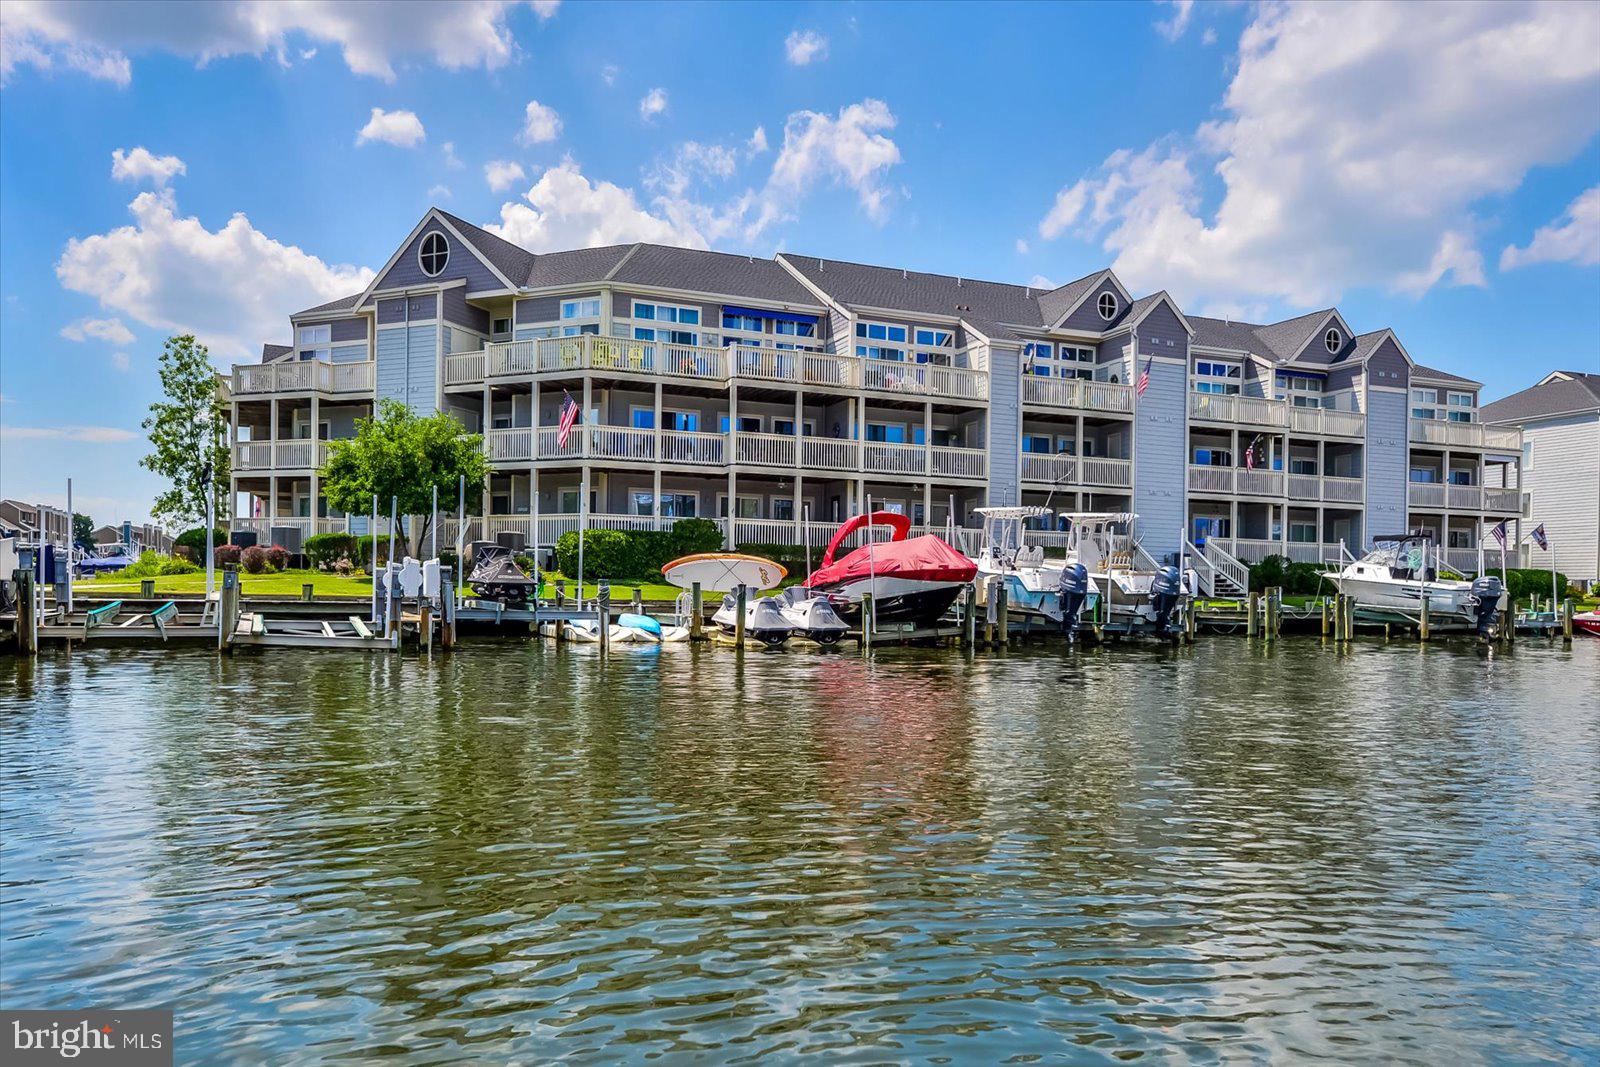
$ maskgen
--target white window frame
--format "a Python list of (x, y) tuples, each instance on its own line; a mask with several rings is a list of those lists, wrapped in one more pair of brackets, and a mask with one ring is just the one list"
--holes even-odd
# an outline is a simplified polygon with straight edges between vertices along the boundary
[[(903, 350), (911, 347), (912, 329), (905, 325), (872, 320), (857, 320), (854, 335), (858, 342), (869, 342), (866, 346), (858, 345), (857, 347), (883, 347), (898, 346)], [(880, 328), (884, 331), (881, 337), (872, 336), (872, 328)], [(891, 335), (895, 331), (899, 331), (901, 335), (898, 339)], [(884, 342), (877, 346), (871, 346), (872, 341)]]
[(736, 494), (736, 502), (754, 502), (756, 506), (756, 514), (752, 516), (738, 515), (730, 513), (737, 508), (728, 508), (728, 494), (724, 491), (716, 494), (717, 517), (737, 520), (760, 521), (764, 510), (765, 498), (762, 494)]
[(1101, 318), (1107, 321), (1113, 320), (1120, 309), (1120, 304), (1115, 293), (1106, 290), (1097, 297), (1096, 308)]
[[(698, 333), (704, 326), (702, 309), (698, 306), (664, 303), (653, 301), (636, 300), (631, 301), (630, 310), (630, 319), (635, 322), (664, 322), (674, 326), (688, 325), (695, 328), (693, 332)], [(642, 319), (637, 310), (642, 306), (652, 308), (652, 315)], [(664, 308), (674, 312), (674, 317), (670, 319), (662, 318), (657, 313)], [(686, 322), (681, 318), (684, 311), (692, 312), (696, 319), (692, 322)]]
[(1324, 340), (1325, 348), (1331, 353), (1335, 353), (1343, 346), (1343, 339), (1339, 330), (1335, 328), (1331, 328), (1325, 333)]
[[(585, 297), (569, 300), (563, 300), (560, 304), (560, 320), (565, 321), (584, 319), (599, 319), (601, 312), (601, 302), (599, 297)], [(587, 310), (592, 305), (593, 311)], [(569, 308), (574, 310), (569, 313)]]
[[(417, 254), (418, 267), (425, 277), (436, 278), (448, 267), (452, 252), (448, 238), (442, 231), (434, 230), (424, 236), (418, 247)], [(435, 240), (443, 246), (443, 258), (434, 270), (429, 271), (424, 256), (437, 256), (438, 251), (430, 251), (430, 246)]]

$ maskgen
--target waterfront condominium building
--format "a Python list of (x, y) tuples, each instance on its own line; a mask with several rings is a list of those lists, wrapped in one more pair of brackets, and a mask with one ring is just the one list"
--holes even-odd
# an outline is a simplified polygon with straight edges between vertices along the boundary
[[(1519, 429), (1523, 436), (1522, 476), (1533, 524), (1543, 524), (1550, 547), (1547, 551), (1527, 550), (1529, 566), (1554, 566), (1574, 581), (1600, 582), (1600, 374), (1576, 371), (1553, 371), (1531, 387), (1484, 406), (1483, 419), (1486, 425)], [(1491, 475), (1508, 473), (1499, 467)]]
[[(261, 364), (239, 365), (225, 381), (233, 416), (235, 528), (286, 543), (318, 530), (366, 527), (330, 510), (320, 496), (318, 473), (327, 440), (346, 436), (385, 397), (422, 412), (447, 411), (484, 438), (491, 465), (485, 514), (472, 520), (471, 537), (515, 531), (542, 545), (586, 520), (590, 527), (653, 528), (687, 515), (720, 521), (729, 544), (799, 543), (807, 515), (816, 540), (869, 503), (936, 530), (973, 525), (974, 508), (1007, 503), (1137, 513), (1144, 546), (1159, 559), (1188, 542), (1201, 547), (1217, 585), (1238, 565), (1274, 553), (1314, 562), (1408, 527), (1430, 527), (1463, 565), (1473, 565), (1484, 524), (1520, 517), (1521, 432), (1478, 420), (1478, 383), (1417, 364), (1390, 329), (1357, 333), (1334, 308), (1267, 325), (1189, 316), (1164, 292), (1135, 296), (1107, 269), (1050, 290), (788, 253), (763, 258), (640, 243), (534, 254), (436, 208), (421, 219), (364, 291), (291, 315), (291, 345), (265, 345)], [(557, 423), (568, 395), (582, 414), (563, 444)]]

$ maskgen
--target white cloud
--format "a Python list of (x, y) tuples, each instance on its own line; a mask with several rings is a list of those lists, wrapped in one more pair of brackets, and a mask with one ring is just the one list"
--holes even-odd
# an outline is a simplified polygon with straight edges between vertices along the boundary
[(664, 89), (657, 87), (650, 90), (639, 102), (639, 113), (642, 120), (648, 122), (667, 110), (667, 96)]
[(785, 40), (785, 52), (788, 63), (795, 66), (804, 66), (825, 60), (828, 56), (828, 39), (823, 35), (813, 30), (797, 30), (790, 33)]
[(619, 73), (619, 69), (617, 65), (608, 63), (602, 66), (600, 70), (600, 77), (606, 86), (613, 86)]
[(484, 167), (485, 178), (491, 190), (498, 192), (503, 191), (515, 183), (526, 179), (526, 173), (520, 164), (510, 161), (492, 161)]
[(427, 193), (427, 197), (431, 200), (444, 199), (450, 199), (453, 195), (451, 189), (447, 186), (443, 184), (437, 184), (430, 187)]
[(530, 100), (525, 109), (525, 119), (519, 138), (523, 143), (532, 144), (553, 141), (559, 136), (562, 130), (562, 122), (555, 110), (536, 101)]
[(54, 427), (22, 427), (7, 425), (0, 427), (0, 438), (11, 440), (56, 440), (95, 444), (106, 444), (123, 443), (139, 439), (141, 435), (133, 431), (116, 427), (73, 425)]
[(127, 353), (118, 351), (113, 353), (111, 357), (111, 361), (114, 367), (120, 371), (127, 371), (130, 366), (130, 358)]
[(158, 157), (141, 146), (129, 150), (117, 149), (112, 152), (112, 178), (121, 181), (136, 181), (146, 180), (158, 187), (167, 185), (174, 176), (186, 173), (186, 164), (178, 157), (170, 155)]
[(764, 126), (757, 126), (746, 143), (747, 152), (751, 156), (762, 154), (769, 150), (769, 145), (767, 135)]
[(1041, 274), (1035, 273), (1027, 284), (1033, 288), (1045, 291), (1051, 291), (1058, 287), (1056, 283)]
[(1159, 34), (1169, 41), (1175, 41), (1182, 37), (1186, 31), (1193, 14), (1194, 0), (1160, 0), (1160, 2), (1171, 5), (1173, 10), (1170, 18), (1156, 23), (1156, 28)]
[(1500, 270), (1507, 271), (1536, 263), (1564, 262), (1582, 266), (1600, 265), (1600, 185), (1595, 185), (1581, 194), (1569, 204), (1561, 216), (1536, 231), (1526, 248), (1507, 246), (1500, 256)]
[(691, 141), (679, 145), (670, 160), (658, 162), (653, 170), (645, 179), (646, 186), (659, 190), (672, 197), (681, 197), (696, 178), (725, 179), (732, 177), (738, 165), (738, 156), (734, 149), (721, 145), (709, 145)]
[(172, 190), (142, 193), (130, 203), (133, 224), (68, 242), (55, 268), (63, 287), (97, 297), (105, 309), (120, 312), (151, 328), (171, 332), (192, 331), (222, 360), (241, 359), (259, 352), (262, 341), (285, 335), (289, 313), (364, 289), (374, 274), (371, 270), (327, 263), (297, 247), (281, 243), (256, 229), (243, 213), (235, 214), (219, 230), (209, 231), (196, 217), (180, 217)]
[[(284, 64), (305, 50), (292, 42), (326, 43), (340, 48), (347, 66), (355, 73), (394, 81), (398, 62), (420, 56), (449, 69), (504, 67), (517, 48), (506, 22), (510, 0), (462, 0), (447, 4), (416, 3), (388, 5), (329, 0), (233, 0), (196, 4), (178, 0), (145, 0), (139, 3), (52, 3), (47, 0), (6, 0), (0, 20), (0, 80), (9, 79), (20, 66), (48, 71), (64, 67), (124, 86), (131, 82), (131, 54), (169, 53), (203, 63), (236, 55), (269, 56)], [(541, 19), (553, 16), (556, 5), (542, 1), (532, 5)]]
[(1141, 150), (1119, 150), (1083, 180), (1066, 183), (1038, 227), (1047, 240), (1071, 230), (1100, 241), (1123, 280), (1138, 289), (1167, 288), (1183, 303), (1280, 301), (1303, 307), (1331, 303), (1352, 286), (1386, 286), (1419, 294), (1435, 283), (1482, 284), (1482, 263), (1468, 236), (1481, 229), (1471, 210), (1480, 200), (1515, 190), (1530, 167), (1568, 160), (1600, 127), (1593, 101), (1600, 90), (1600, 7), (1585, 4), (1451, 5), (1328, 3), (1261, 6), (1241, 37), (1237, 69), (1223, 101), (1225, 115), (1186, 138), (1160, 140)]
[(1018, 255), (1027, 255), (1030, 250), (1030, 246), (1027, 240), (1019, 237), (1015, 242), (1015, 249)]
[(556, 14), (561, 4), (561, 0), (531, 0), (531, 4), (537, 16), (543, 21), (547, 21)]
[(441, 148), (442, 157), (447, 167), (454, 169), (462, 169), (465, 165), (458, 157), (455, 150), (454, 141), (447, 141), (442, 143)]
[(888, 169), (902, 160), (896, 143), (881, 131), (894, 129), (896, 120), (885, 102), (870, 98), (842, 108), (836, 117), (810, 110), (791, 113), (785, 125), (784, 140), (769, 181), (769, 192), (799, 196), (825, 177), (853, 188), (868, 216), (877, 221), (886, 216), (890, 192), (883, 180)]
[(1201, 37), (1201, 43), (1206, 46), (1214, 45), (1218, 39), (1217, 31), (1212, 27), (1207, 26), (1202, 32)]
[(131, 330), (118, 318), (99, 319), (84, 318), (62, 328), (59, 333), (63, 338), (77, 342), (85, 342), (93, 338), (117, 345), (127, 345), (133, 343), (135, 337)]
[(385, 111), (378, 107), (372, 107), (369, 121), (360, 131), (357, 138), (357, 144), (381, 142), (400, 147), (413, 147), (425, 139), (425, 129), (415, 113), (408, 110)]
[(591, 182), (571, 159), (545, 171), (519, 202), (509, 202), (501, 206), (499, 223), (490, 223), (485, 229), (534, 252), (642, 241), (699, 248), (708, 247), (704, 236), (691, 225), (653, 214), (640, 205), (633, 192), (606, 181)]

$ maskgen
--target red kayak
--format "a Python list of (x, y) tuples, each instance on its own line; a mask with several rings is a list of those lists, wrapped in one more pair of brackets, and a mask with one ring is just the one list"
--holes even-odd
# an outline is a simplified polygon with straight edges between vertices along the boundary
[[(919, 626), (931, 626), (947, 611), (977, 572), (976, 564), (936, 535), (907, 536), (912, 524), (907, 516), (879, 510), (873, 514), (853, 517), (841, 526), (827, 546), (821, 565), (805, 582), (806, 587), (827, 596), (838, 614), (848, 622), (858, 623), (863, 594), (873, 594), (877, 623), (909, 622)], [(849, 535), (870, 526), (886, 526), (892, 530), (892, 540), (862, 545), (835, 562), (835, 554)]]
[(1572, 619), (1574, 628), (1600, 638), (1600, 611), (1591, 611), (1572, 615)]

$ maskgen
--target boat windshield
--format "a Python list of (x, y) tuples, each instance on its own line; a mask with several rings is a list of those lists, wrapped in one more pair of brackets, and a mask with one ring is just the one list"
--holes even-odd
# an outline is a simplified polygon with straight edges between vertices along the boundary
[(1387, 568), (1393, 578), (1411, 578), (1423, 573), (1427, 565), (1426, 545), (1420, 541), (1401, 542), (1379, 542), (1362, 558), (1361, 563)]

